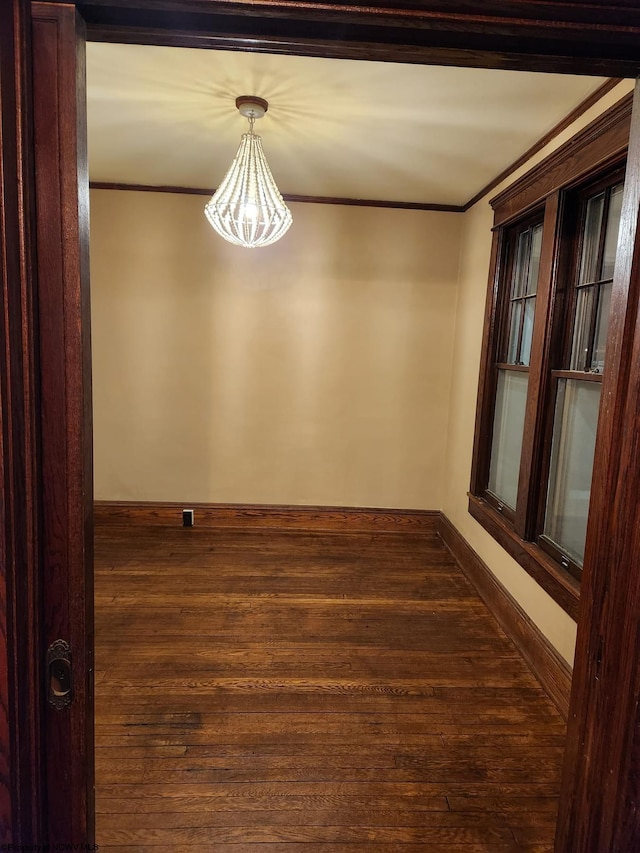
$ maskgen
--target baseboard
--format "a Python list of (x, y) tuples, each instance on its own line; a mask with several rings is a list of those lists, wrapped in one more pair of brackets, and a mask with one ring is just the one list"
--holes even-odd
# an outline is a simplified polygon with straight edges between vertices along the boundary
[(568, 718), (572, 671), (568, 665), (502, 584), (445, 515), (441, 513), (438, 530), (442, 539), (501, 627), (514, 644), (565, 720)]
[(97, 501), (94, 505), (94, 518), (97, 525), (182, 525), (182, 510), (187, 508), (195, 510), (195, 527), (217, 528), (268, 528), (284, 530), (333, 531), (348, 532), (379, 532), (438, 533), (439, 511), (333, 507), (184, 503), (153, 503)]

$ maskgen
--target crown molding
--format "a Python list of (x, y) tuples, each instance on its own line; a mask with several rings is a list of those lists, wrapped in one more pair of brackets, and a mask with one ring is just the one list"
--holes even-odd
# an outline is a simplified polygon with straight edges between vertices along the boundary
[(463, 206), (464, 213), (502, 183), (556, 138), (587, 111), (618, 85), (625, 78), (610, 78), (579, 104), (546, 134), (542, 137), (484, 187), (467, 201)]
[[(298, 203), (329, 204), (351, 206), (370, 207), (443, 212), (460, 213), (464, 212), (464, 205), (454, 205), (392, 201), (386, 200), (349, 198), (287, 194), (283, 194), (284, 201)], [(129, 184), (125, 183), (97, 181), (90, 181), (90, 188), (106, 190), (169, 193), (188, 195), (197, 195), (209, 197), (216, 191), (211, 188), (200, 188), (166, 185)]]
[(633, 94), (629, 93), (530, 170), (524, 175), (489, 201), (495, 212), (494, 227), (506, 224), (510, 220), (539, 204), (541, 199), (556, 189), (569, 187), (579, 181), (585, 174), (614, 165), (626, 156), (629, 140)]

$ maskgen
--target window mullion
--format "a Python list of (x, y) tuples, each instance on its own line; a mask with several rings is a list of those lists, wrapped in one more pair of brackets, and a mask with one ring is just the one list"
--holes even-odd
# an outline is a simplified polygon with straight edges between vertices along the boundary
[(603, 209), (598, 251), (596, 271), (597, 281), (593, 283), (595, 294), (591, 308), (591, 314), (589, 328), (588, 347), (584, 367), (584, 371), (589, 370), (592, 363), (598, 311), (598, 307), (600, 300), (601, 289), (599, 283), (602, 277), (606, 237), (608, 223), (611, 198), (611, 188), (608, 188), (605, 194), (605, 199)]
[(589, 325), (588, 346), (584, 368), (585, 372), (591, 369), (595, 344), (596, 331), (598, 312), (601, 296), (601, 287), (598, 283), (593, 285), (595, 293), (591, 310), (591, 315)]
[(529, 370), (529, 383), (520, 467), (517, 503), (513, 530), (524, 539), (529, 539), (534, 535), (537, 505), (537, 479), (535, 475), (539, 462), (540, 440), (545, 424), (545, 410), (546, 384), (544, 380), (548, 370), (552, 331), (551, 314), (556, 264), (555, 260), (558, 254), (561, 211), (560, 193), (556, 191), (546, 199), (532, 343)]
[(611, 199), (611, 186), (605, 192), (605, 196), (602, 214), (601, 231), (600, 230), (596, 270), (596, 282), (602, 278), (607, 228)]
[(521, 364), (522, 348), (525, 308), (526, 297), (519, 297), (517, 301), (520, 303), (520, 315), (518, 323), (518, 328), (515, 361), (516, 364)]
[(516, 355), (515, 360), (517, 364), (522, 364), (522, 352), (523, 334), (525, 319), (526, 295), (529, 280), (531, 265), (531, 257), (532, 235), (531, 231), (529, 231), (526, 238), (527, 250), (527, 265), (522, 274), (524, 283), (522, 286), (522, 291), (519, 295), (519, 300), (521, 308), (520, 313), (518, 334), (517, 336)]

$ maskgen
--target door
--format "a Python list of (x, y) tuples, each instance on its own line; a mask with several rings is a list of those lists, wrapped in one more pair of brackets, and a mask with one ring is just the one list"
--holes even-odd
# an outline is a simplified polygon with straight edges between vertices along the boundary
[(41, 557), (40, 546), (41, 514), (39, 496), (40, 463), (37, 348), (33, 332), (36, 312), (34, 279), (33, 154), (30, 136), (30, 9), (27, 0), (0, 3), (0, 276), (2, 307), (0, 322), (0, 418), (1, 432), (0, 543), (3, 551), (0, 563), (0, 841), (27, 841), (41, 837), (44, 790), (40, 762), (42, 750), (42, 710), (40, 668)]
[(88, 184), (85, 141), (84, 28), (73, 5), (30, 4), (27, 0), (0, 3), (0, 131), (1, 135), (0, 258), (2, 305), (0, 372), (2, 468), (2, 564), (0, 574), (0, 842), (81, 844), (93, 841), (92, 568), (92, 471), (88, 275)]
[(42, 635), (44, 654), (47, 823), (47, 841), (79, 844), (93, 841), (93, 545), (92, 516), (93, 512), (88, 214), (89, 193), (86, 149), (85, 28), (74, 6), (32, 3), (32, 22), (35, 190), (41, 405), (43, 589), (44, 611)]

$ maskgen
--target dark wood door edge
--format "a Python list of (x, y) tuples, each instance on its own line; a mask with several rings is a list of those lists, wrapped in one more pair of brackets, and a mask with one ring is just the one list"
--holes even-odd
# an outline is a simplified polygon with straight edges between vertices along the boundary
[(47, 776), (47, 833), (44, 838), (51, 846), (92, 844), (95, 836), (94, 820), (93, 637), (92, 425), (89, 285), (88, 178), (86, 147), (84, 68), (84, 26), (73, 5), (58, 6), (38, 1), (31, 6), (32, 19), (36, 221), (42, 435), (43, 599), (43, 627), (45, 648), (55, 647), (60, 640), (69, 645), (73, 670), (69, 707), (61, 708), (50, 688), (47, 697), (45, 719), (46, 746), (41, 757)]
[(502, 629), (512, 641), (536, 678), (550, 697), (565, 720), (568, 716), (572, 673), (571, 668), (504, 586), (498, 580), (485, 563), (445, 515), (441, 514), (438, 526), (439, 534), (466, 576), (476, 589)]
[(0, 552), (3, 558), (0, 573), (0, 842), (28, 845), (42, 837), (46, 811), (45, 774), (41, 758), (43, 750), (43, 692), (41, 674), (42, 623), (42, 518), (40, 494), (41, 472), (38, 322), (35, 295), (35, 229), (33, 199), (34, 166), (31, 139), (32, 104), (31, 29), (28, 3), (19, 0), (0, 2), (0, 287), (2, 307), (0, 325), (0, 443), (2, 450), (0, 496)]
[(182, 513), (185, 508), (194, 510), (195, 527), (269, 528), (283, 530), (308, 530), (366, 532), (381, 532), (436, 533), (439, 515), (439, 511), (349, 507), (232, 504), (142, 502), (116, 502), (96, 501), (94, 505), (95, 522), (99, 525), (125, 524), (130, 525), (146, 525), (153, 524), (182, 526)]

